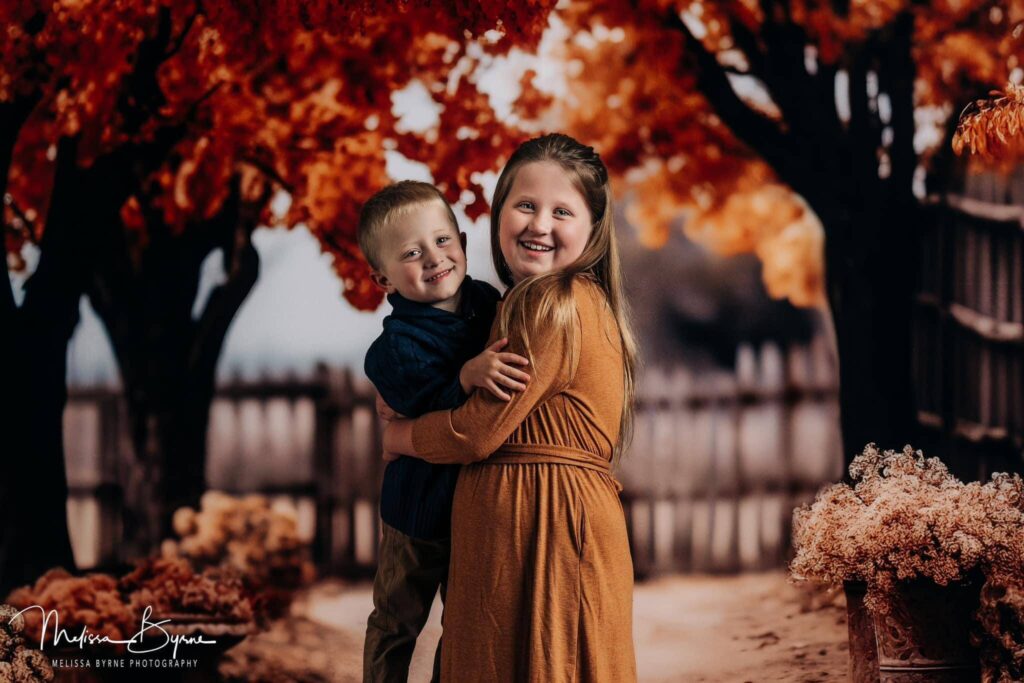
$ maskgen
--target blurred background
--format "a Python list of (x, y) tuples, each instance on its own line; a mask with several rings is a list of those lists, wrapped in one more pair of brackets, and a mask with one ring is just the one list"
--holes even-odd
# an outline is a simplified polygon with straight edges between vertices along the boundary
[(611, 170), (628, 291), (643, 357), (635, 438), (619, 470), (637, 578), (778, 569), (786, 562), (792, 509), (844, 473), (845, 464), (870, 441), (891, 449), (910, 442), (969, 480), (1020, 468), (1024, 442), (1024, 238), (1024, 168), (1014, 159), (957, 158), (950, 144), (960, 112), (977, 97), (1021, 84), (1022, 2), (988, 2), (485, 3), (451, 6), (412, 2), (388, 8), (325, 2), (183, 2), (18, 4), (0, 13), (7, 41), (0, 49), (0, 155), (9, 289), (2, 306), (8, 394), (0, 484), (0, 593), (58, 567), (115, 571), (177, 536), (172, 515), (210, 490), (262, 495), (291, 511), (306, 555), (322, 577), (371, 578), (379, 533), (380, 435), (361, 361), (387, 312), (354, 242), (360, 203), (389, 181), (411, 177), (436, 183), (452, 203), (469, 243), (469, 272), (497, 285), (489, 254), (487, 205), (501, 165), (518, 143), (543, 131), (563, 131), (597, 148)]

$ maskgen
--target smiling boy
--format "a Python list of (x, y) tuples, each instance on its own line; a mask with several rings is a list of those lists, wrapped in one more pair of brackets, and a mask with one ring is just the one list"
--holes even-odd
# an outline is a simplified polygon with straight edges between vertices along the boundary
[[(465, 233), (460, 233), (452, 210), (435, 186), (417, 181), (404, 181), (388, 186), (369, 199), (362, 209), (358, 231), (359, 246), (371, 267), (373, 281), (386, 292), (393, 311), (384, 321), (384, 332), (372, 343), (365, 360), (365, 372), (389, 408), (405, 418), (460, 406), (474, 388), (481, 387), (508, 401), (507, 391), (522, 390), (529, 376), (514, 366), (528, 363), (519, 355), (500, 352), (504, 339), (484, 350), (499, 296), (493, 287), (466, 275)], [(380, 510), (383, 530), (373, 594), (375, 608), (369, 618), (364, 653), (364, 681), (406, 681), (415, 642), (426, 621), (438, 588), (444, 600), (450, 551), (450, 517), (458, 466), (432, 465), (415, 458), (402, 457), (388, 463), (383, 480)], [(440, 643), (435, 658), (435, 681), (438, 676)]]

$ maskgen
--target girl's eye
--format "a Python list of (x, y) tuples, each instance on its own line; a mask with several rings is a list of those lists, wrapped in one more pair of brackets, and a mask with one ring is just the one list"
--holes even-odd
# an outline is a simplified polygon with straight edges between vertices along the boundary
[(555, 210), (555, 214), (562, 217), (572, 217), (573, 214), (569, 211), (563, 208), (559, 208)]
[(522, 201), (515, 205), (519, 208), (526, 210), (533, 210), (534, 206), (532, 202), (526, 201)]

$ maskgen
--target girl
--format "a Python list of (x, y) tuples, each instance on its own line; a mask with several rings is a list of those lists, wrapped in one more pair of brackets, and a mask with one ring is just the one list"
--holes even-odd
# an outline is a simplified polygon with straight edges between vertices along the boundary
[(504, 169), (496, 187), (491, 220), (491, 241), (496, 271), (509, 289), (492, 329), (491, 340), (509, 338), (508, 349), (529, 357), (532, 368), (526, 387), (507, 401), (476, 391), (462, 407), (389, 423), (384, 432), (384, 451), (411, 455), (434, 463), (466, 463), (457, 481), (452, 519), (452, 552), (445, 614), (441, 678), (452, 681), (635, 681), (635, 661), (632, 640), (632, 567), (618, 485), (610, 473), (630, 427), (636, 350), (625, 314), (607, 171), (596, 152), (571, 138), (556, 133), (521, 144)]

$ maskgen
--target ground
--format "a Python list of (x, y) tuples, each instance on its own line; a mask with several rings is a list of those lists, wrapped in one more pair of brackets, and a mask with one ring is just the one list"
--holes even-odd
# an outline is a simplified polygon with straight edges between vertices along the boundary
[[(670, 576), (638, 584), (635, 591), (634, 630), (639, 680), (650, 683), (675, 681), (723, 683), (782, 681), (817, 683), (846, 680), (847, 663), (846, 618), (841, 596), (808, 591), (789, 584), (782, 571), (726, 577)], [(366, 617), (371, 609), (370, 585), (332, 581), (319, 583), (296, 600), (290, 618), (267, 633), (252, 638), (232, 650), (220, 670), (229, 680), (340, 682), (361, 681), (361, 649)], [(438, 604), (415, 652), (410, 682), (428, 681), (433, 649), (440, 633)]]

